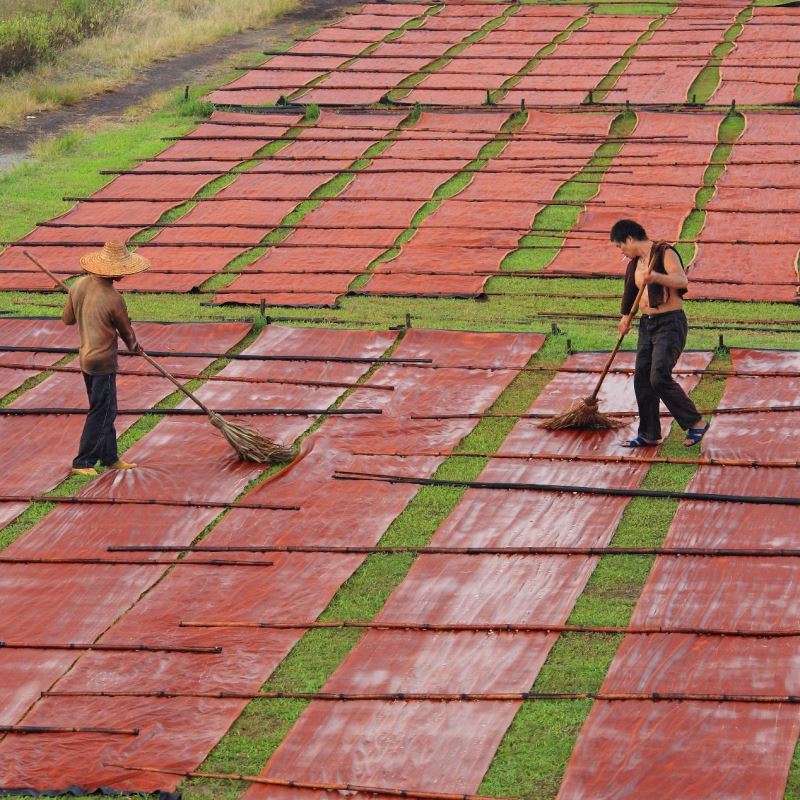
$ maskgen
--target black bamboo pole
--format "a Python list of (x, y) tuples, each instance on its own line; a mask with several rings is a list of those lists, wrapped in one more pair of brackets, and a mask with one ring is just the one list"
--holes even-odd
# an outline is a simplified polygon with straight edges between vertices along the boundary
[(425, 486), (442, 486), (491, 490), (534, 491), (570, 494), (582, 494), (602, 496), (635, 497), (642, 497), (713, 502), (729, 502), (746, 504), (800, 506), (800, 497), (738, 495), (722, 493), (711, 493), (603, 487), (579, 485), (565, 485), (524, 482), (465, 481), (429, 478), (420, 478), (386, 474), (336, 470), (333, 475), (334, 479), (347, 480), (367, 480), (391, 483)]

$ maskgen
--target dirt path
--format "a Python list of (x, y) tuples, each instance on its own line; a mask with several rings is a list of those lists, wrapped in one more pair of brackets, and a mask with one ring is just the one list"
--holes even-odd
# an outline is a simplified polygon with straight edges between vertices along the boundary
[(271, 28), (247, 30), (219, 41), (200, 50), (157, 63), (142, 72), (138, 80), (115, 91), (91, 97), (73, 106), (36, 115), (20, 128), (0, 128), (0, 172), (4, 172), (24, 160), (31, 144), (39, 138), (60, 133), (73, 126), (93, 119), (112, 118), (121, 114), (129, 107), (143, 101), (154, 93), (185, 85), (202, 83), (212, 75), (224, 61), (239, 52), (273, 49), (297, 35), (301, 29), (313, 24), (322, 24), (337, 18), (345, 9), (357, 7), (353, 0), (303, 0), (298, 9), (283, 16)]

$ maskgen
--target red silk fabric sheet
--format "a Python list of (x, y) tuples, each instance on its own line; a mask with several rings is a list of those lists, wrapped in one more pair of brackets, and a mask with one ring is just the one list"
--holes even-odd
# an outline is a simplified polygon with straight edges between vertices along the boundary
[[(465, 793), (475, 792), (520, 704), (501, 702), (455, 702), (451, 703), (351, 701), (336, 704), (312, 702), (267, 764), (264, 776), (315, 782), (342, 782), (410, 790)], [(435, 623), (564, 623), (597, 562), (596, 558), (572, 557), (470, 556), (421, 555), (376, 619), (381, 621)], [(367, 631), (326, 684), (323, 691), (362, 692), (512, 692), (529, 690), (557, 637), (552, 635)], [(441, 546), (580, 546), (608, 544), (629, 499), (584, 497), (577, 504), (573, 495), (469, 489), (430, 543)], [(630, 464), (605, 466), (583, 463), (491, 460), (480, 479), (490, 481), (527, 481), (637, 487), (648, 468), (636, 462), (635, 453)], [(635, 435), (634, 424), (618, 432), (547, 432), (533, 420), (522, 420), (515, 426), (499, 452), (618, 453), (620, 437)], [(552, 381), (532, 406), (532, 410), (558, 413), (577, 396), (589, 393), (597, 375), (563, 373)], [(611, 374), (600, 396), (602, 408), (635, 409), (631, 375)], [(254, 785), (244, 796), (249, 800), (324, 797), (318, 793)], [(584, 354), (570, 358), (568, 366), (599, 367), (605, 354)], [(405, 472), (411, 459), (393, 459), (390, 469), (382, 466), (386, 456), (372, 459), (376, 471)], [(711, 360), (708, 353), (685, 353), (681, 365), (702, 369)], [(631, 366), (633, 354), (623, 353), (619, 364)], [(697, 375), (681, 379), (687, 389), (698, 381)]]
[[(796, 302), (798, 290), (798, 258), (800, 251), (797, 235), (800, 224), (800, 164), (756, 163), (791, 159), (793, 148), (800, 140), (800, 122), (795, 115), (772, 115), (768, 113), (748, 111), (746, 127), (732, 153), (724, 174), (719, 178), (717, 191), (708, 206), (705, 225), (699, 237), (697, 253), (690, 272), (690, 278), (729, 279), (740, 283), (724, 284), (694, 284), (689, 296), (694, 298)], [(727, 238), (731, 243), (708, 241)]]
[[(607, 173), (608, 179), (601, 182), (599, 191), (582, 213), (565, 242), (576, 249), (563, 249), (547, 267), (546, 272), (562, 272), (567, 274), (602, 273), (614, 276), (624, 275), (626, 265), (618, 250), (609, 243), (607, 233), (616, 221), (623, 218), (633, 218), (643, 225), (651, 239), (674, 242), (679, 236), (683, 222), (693, 208), (697, 189), (702, 183), (707, 163), (713, 152), (722, 115), (712, 114), (700, 115), (652, 112), (638, 112), (638, 123), (630, 141), (622, 146), (618, 158)], [(635, 137), (670, 137), (673, 141), (636, 141)], [(673, 166), (673, 162), (700, 162), (697, 166)], [(628, 172), (624, 176), (615, 174), (617, 168)], [(662, 187), (677, 182), (688, 185)]]
[(734, 50), (725, 57), (720, 68), (720, 85), (708, 102), (717, 104), (729, 104), (734, 101), (741, 105), (786, 104), (794, 102), (800, 74), (800, 10), (789, 6), (772, 8), (755, 6), (750, 23), (745, 23), (743, 33), (737, 38)]
[[(370, 380), (396, 386), (394, 393), (358, 389), (344, 407), (382, 407), (383, 415), (329, 419), (316, 435), (313, 450), (285, 476), (249, 491), (247, 501), (299, 504), (300, 513), (232, 510), (206, 540), (208, 544), (229, 545), (327, 543), (373, 544), (418, 491), (418, 486), (334, 481), (332, 471), (376, 466), (375, 458), (352, 456), (354, 450), (371, 450), (392, 441), (420, 450), (450, 450), (476, 425), (476, 420), (412, 421), (409, 416), (423, 408), (434, 413), (450, 410), (454, 392), (461, 392), (469, 411), (484, 411), (544, 341), (541, 335), (411, 330), (393, 356), (432, 359), (440, 366), (478, 364), (496, 369), (473, 370), (384, 365)], [(300, 631), (181, 629), (177, 623), (189, 619), (291, 619), (316, 617), (362, 560), (362, 556), (292, 555), (271, 557), (274, 567), (178, 568), (133, 605), (138, 593), (164, 568), (103, 568), (131, 571), (132, 593), (124, 600), (133, 607), (103, 635), (100, 641), (222, 645), (222, 655), (92, 653), (64, 660), (74, 667), (55, 686), (64, 690), (221, 690), (256, 691), (301, 635)], [(61, 788), (71, 784), (145, 792), (175, 788), (177, 777), (128, 772), (105, 765), (122, 762), (186, 769), (196, 767), (241, 712), (244, 701), (149, 698), (50, 698), (39, 700), (25, 716), (25, 722), (72, 719), (74, 724), (134, 725), (142, 730), (136, 739), (104, 736), (12, 737), (0, 744), (0, 766), (6, 787)], [(221, 497), (228, 487), (240, 490), (254, 474), (254, 468), (236, 464), (217, 445), (204, 451), (198, 464), (186, 464), (185, 444), (211, 438), (200, 421), (174, 420), (181, 429), (180, 439), (155, 431), (136, 448), (149, 456), (147, 473), (136, 481), (120, 481), (117, 491), (142, 491), (141, 481), (171, 485), (179, 481), (182, 495)], [(211, 509), (169, 514), (167, 509), (148, 509), (135, 522), (118, 520), (81, 541), (78, 553), (100, 554), (108, 544), (152, 542), (188, 544), (219, 511)], [(379, 354), (396, 335), (383, 332), (306, 330), (268, 329), (259, 342), (271, 351), (290, 350), (290, 342), (306, 351), (315, 344), (327, 352)], [(358, 376), (365, 364), (303, 366), (304, 373), (327, 379)], [(269, 435), (290, 438), (310, 422), (304, 418), (256, 422)], [(410, 474), (431, 474), (443, 458), (417, 456), (404, 468)], [(48, 517), (42, 525), (51, 552), (68, 546)], [(314, 402), (306, 394), (331, 391), (298, 388), (295, 395), (307, 405)], [(75, 529), (88, 512), (61, 521)], [(60, 638), (69, 619), (68, 607), (61, 614)], [(43, 689), (65, 670), (49, 671)], [(105, 620), (91, 631), (96, 636), (111, 623)], [(223, 464), (229, 475), (210, 480)], [(9, 681), (19, 681), (19, 668), (9, 673)], [(253, 375), (252, 364), (236, 366)], [(277, 348), (277, 336), (285, 338), (285, 348)], [(299, 367), (273, 364), (270, 370)]]
[[(247, 270), (228, 287), (215, 295), (215, 302), (258, 303), (262, 297), (269, 305), (315, 306), (335, 304), (338, 296), (346, 292), (351, 282), (375, 259), (390, 248), (401, 231), (410, 224), (416, 212), (442, 183), (477, 156), (481, 148), (500, 128), (507, 118), (503, 113), (475, 112), (456, 115), (426, 111), (416, 125), (403, 130), (395, 141), (371, 165), (360, 171), (336, 199), (327, 201), (303, 218), (303, 225), (340, 226), (333, 229), (296, 231), (285, 240), (287, 244), (310, 245), (302, 248), (274, 246), (249, 267), (253, 270), (266, 270), (273, 274), (247, 274)], [(469, 133), (478, 129), (485, 134)], [(416, 134), (414, 127), (424, 129)], [(386, 168), (398, 171), (385, 173)]]
[[(583, 728), (563, 783), (559, 798), (625, 798), (657, 796), (669, 785), (680, 798), (783, 798), (787, 775), (800, 728), (800, 714), (796, 706), (729, 702), (596, 702)], [(800, 569), (795, 558), (657, 558), (632, 619), (632, 625), (738, 628), (744, 630), (784, 629), (795, 627)], [(719, 637), (667, 634), (624, 638), (602, 687), (607, 692), (673, 692), (772, 695), (797, 694), (800, 681), (797, 639), (739, 639)], [(797, 546), (797, 514), (791, 507), (681, 501), (666, 541), (667, 546), (771, 549)], [(800, 413), (766, 413), (716, 417), (703, 444), (704, 455), (714, 458), (796, 459)], [(796, 469), (700, 466), (687, 488), (691, 491), (798, 497), (800, 480)], [(790, 377), (728, 378), (721, 406), (770, 406), (796, 403), (798, 379)], [(732, 353), (734, 368), (755, 371), (792, 371), (800, 365), (798, 352), (736, 350)]]
[[(584, 102), (593, 88), (600, 82), (601, 77), (595, 73), (605, 73), (611, 68), (648, 28), (654, 19), (647, 17), (630, 16), (618, 17), (599, 15), (589, 17), (587, 24), (572, 33), (568, 39), (558, 45), (549, 58), (545, 57), (532, 73), (526, 76), (505, 95), (504, 102), (512, 104), (526, 103), (530, 105), (575, 105)], [(614, 29), (614, 21), (620, 22), (620, 29)]]
[(713, 48), (722, 42), (725, 33), (735, 20), (737, 10), (729, 6), (716, 10), (712, 7), (678, 7), (648, 40), (640, 45), (636, 52), (636, 56), (626, 68), (612, 90), (604, 97), (604, 102), (623, 103), (683, 103), (691, 100), (690, 87), (712, 56)]
[[(194, 161), (162, 163), (167, 158), (225, 157), (247, 159), (275, 138), (279, 138), (301, 115), (259, 118), (246, 114), (234, 114), (216, 111), (207, 123), (202, 123), (183, 139), (170, 146), (157, 157), (134, 168), (135, 174), (118, 176), (92, 196), (93, 202), (79, 203), (65, 213), (55, 217), (53, 221), (90, 226), (77, 228), (39, 227), (0, 254), (0, 290), (28, 291), (54, 288), (52, 280), (35, 267), (23, 254), (24, 247), (36, 242), (102, 242), (111, 240), (124, 241), (157, 221), (167, 211), (189, 200), (205, 185), (215, 179), (213, 175), (147, 175), (153, 170), (187, 171), (229, 169), (237, 162)], [(47, 246), (30, 247), (31, 252), (49, 269), (64, 279), (70, 275), (80, 273), (79, 258), (88, 250), (97, 248), (89, 244), (85, 249), (79, 247)], [(120, 286), (123, 290), (172, 284), (162, 276), (150, 275), (129, 276)], [(172, 261), (180, 262), (182, 255), (174, 251), (160, 256), (143, 247), (142, 252), (153, 259), (153, 267), (171, 267)], [(214, 140), (192, 137), (220, 137), (241, 135), (246, 130), (253, 138), (245, 140)], [(113, 202), (116, 198), (129, 198), (135, 202)], [(131, 222), (129, 227), (107, 227)], [(227, 123), (248, 123), (245, 128)], [(95, 202), (97, 198), (108, 198), (108, 202)]]
[[(520, 138), (509, 143), (498, 157), (489, 161), (487, 167), (496, 172), (475, 174), (467, 187), (452, 198), (448, 199), (420, 225), (418, 231), (393, 260), (377, 265), (373, 276), (361, 291), (383, 295), (414, 295), (477, 296), (491, 275), (452, 274), (499, 271), (503, 258), (515, 249), (520, 238), (529, 230), (534, 217), (556, 190), (559, 184), (565, 182), (591, 158), (601, 141), (595, 140), (569, 142), (556, 140), (568, 130), (570, 135), (600, 138), (607, 133), (612, 117), (606, 114), (582, 114), (568, 115), (531, 111)], [(547, 172), (536, 174), (514, 171), (536, 169), (546, 165)], [(498, 249), (481, 249), (479, 245), (494, 245)], [(481, 227), (497, 227), (505, 230), (480, 230)], [(413, 274), (391, 274), (397, 270), (408, 271)], [(523, 138), (526, 134), (531, 137), (542, 136), (540, 140)], [(425, 275), (422, 271), (440, 274)]]

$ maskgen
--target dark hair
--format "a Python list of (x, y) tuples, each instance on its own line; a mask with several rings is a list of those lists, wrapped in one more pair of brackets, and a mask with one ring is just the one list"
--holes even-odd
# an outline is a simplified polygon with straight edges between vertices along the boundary
[(634, 240), (643, 241), (647, 240), (647, 234), (644, 228), (638, 223), (629, 219), (623, 219), (616, 222), (611, 229), (610, 234), (610, 241), (616, 243), (621, 243), (626, 241), (628, 237), (632, 237)]

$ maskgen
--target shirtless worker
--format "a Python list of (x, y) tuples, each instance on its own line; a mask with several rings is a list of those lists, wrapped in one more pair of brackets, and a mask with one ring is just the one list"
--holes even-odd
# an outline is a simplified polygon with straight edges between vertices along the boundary
[(121, 242), (108, 242), (102, 250), (93, 252), (80, 259), (81, 268), (89, 274), (78, 279), (69, 287), (69, 296), (62, 314), (62, 321), (68, 325), (78, 324), (80, 337), (79, 360), (89, 400), (89, 408), (80, 442), (78, 454), (72, 464), (72, 474), (92, 476), (97, 475), (96, 462), (113, 469), (130, 469), (137, 466), (118, 458), (114, 424), (117, 412), (116, 384), (117, 360), (117, 337), (122, 338), (129, 351), (140, 351), (122, 296), (112, 284), (120, 278), (146, 270), (149, 266), (148, 259), (129, 252)]
[(638, 291), (643, 284), (647, 286), (640, 303), (641, 314), (635, 366), (634, 385), (639, 412), (638, 436), (623, 443), (627, 448), (656, 447), (661, 441), (659, 401), (663, 401), (672, 416), (686, 433), (684, 445), (688, 447), (699, 443), (709, 428), (692, 401), (672, 376), (672, 371), (686, 344), (688, 329), (682, 298), (687, 291), (688, 281), (680, 257), (671, 244), (650, 241), (644, 228), (635, 221), (624, 219), (615, 223), (610, 232), (610, 240), (629, 261), (626, 271), (619, 326), (620, 334), (626, 334), (631, 328), (630, 313)]

